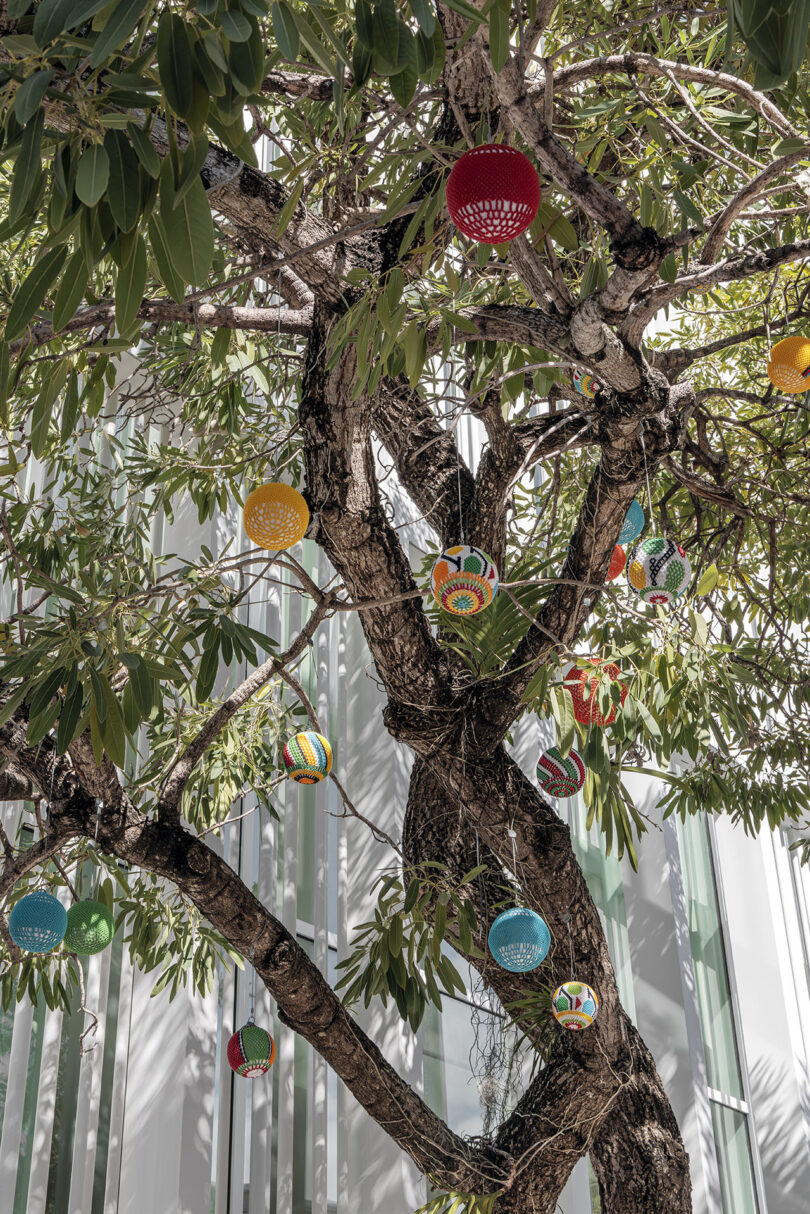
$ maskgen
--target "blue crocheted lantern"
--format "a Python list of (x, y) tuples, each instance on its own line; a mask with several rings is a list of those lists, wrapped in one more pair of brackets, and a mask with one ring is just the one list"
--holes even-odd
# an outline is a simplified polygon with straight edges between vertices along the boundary
[(501, 967), (511, 972), (520, 973), (531, 971), (540, 965), (547, 955), (551, 941), (549, 930), (544, 920), (531, 909), (517, 907), (501, 913), (494, 921), (488, 934), (488, 945), (491, 953)]
[(645, 517), (643, 508), (635, 498), (629, 507), (617, 544), (624, 545), (629, 544), (641, 534), (645, 524)]
[(67, 911), (58, 899), (45, 891), (41, 890), (22, 897), (12, 908), (9, 918), (9, 931), (12, 939), (19, 948), (34, 953), (47, 953), (57, 947), (64, 938), (67, 926)]

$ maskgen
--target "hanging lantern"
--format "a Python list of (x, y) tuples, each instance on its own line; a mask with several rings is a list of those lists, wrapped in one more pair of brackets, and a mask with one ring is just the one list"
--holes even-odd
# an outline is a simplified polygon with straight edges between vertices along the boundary
[(498, 588), (498, 575), (496, 567), (487, 555), (479, 549), (468, 545), (456, 545), (444, 551), (434, 564), (431, 575), (431, 586), (434, 597), (439, 605), (450, 613), (463, 616), (475, 614), (490, 605)]
[(692, 574), (690, 562), (683, 548), (672, 540), (659, 536), (652, 536), (635, 546), (628, 555), (627, 566), (627, 578), (629, 586), (646, 602), (659, 605), (669, 604), (686, 590), (691, 580)]
[(303, 496), (291, 486), (281, 483), (269, 483), (260, 486), (249, 494), (244, 505), (244, 529), (249, 538), (261, 548), (277, 551), (293, 546), (303, 538), (309, 523), (309, 511)]
[(115, 929), (113, 913), (103, 904), (94, 900), (85, 900), (73, 904), (67, 912), (67, 929), (65, 935), (65, 946), (68, 951), (82, 955), (94, 955), (108, 947), (112, 941)]
[(565, 758), (557, 746), (546, 749), (540, 756), (536, 770), (537, 781), (542, 790), (549, 795), (557, 798), (574, 796), (584, 786), (586, 773), (583, 761), (576, 750), (571, 749)]
[(46, 953), (56, 948), (64, 938), (68, 919), (66, 909), (57, 898), (43, 890), (38, 890), (21, 898), (14, 905), (10, 913), (8, 923), (10, 937), (19, 948), (32, 953)]
[(304, 784), (314, 784), (323, 780), (331, 771), (333, 760), (332, 749), (326, 737), (314, 731), (304, 731), (295, 735), (285, 744), (283, 758), (288, 774), (294, 781)]
[(540, 182), (536, 171), (530, 160), (520, 151), (507, 145), (491, 143), (470, 149), (462, 155), (452, 168), (446, 187), (446, 202), (452, 221), (465, 236), (482, 243), (495, 244), (511, 241), (529, 227), (537, 213), (540, 201)]
[(595, 398), (597, 387), (595, 379), (589, 374), (575, 369), (572, 374), (572, 384), (576, 391), (585, 396), (591, 399)]
[(571, 1030), (579, 1030), (589, 1027), (597, 1016), (599, 1003), (596, 993), (586, 984), (571, 980), (563, 984), (555, 991), (551, 1001), (551, 1009), (556, 1020), (563, 1026)]
[(606, 580), (612, 581), (619, 577), (625, 569), (626, 561), (626, 555), (624, 550), (620, 545), (616, 545), (612, 554)]
[[(621, 673), (620, 668), (614, 663), (603, 663), (598, 659), (588, 658), (589, 665), (598, 670), (598, 674), (571, 664), (563, 671), (563, 685), (572, 696), (575, 720), (582, 724), (600, 727), (611, 724), (615, 720), (616, 712), (616, 705), (612, 703), (606, 715), (599, 709), (599, 687), (602, 679), (606, 674), (611, 681), (619, 680)], [(620, 698), (623, 705), (628, 693), (626, 685), (620, 684), (621, 689)]]
[(800, 336), (791, 336), (778, 342), (771, 350), (767, 367), (767, 374), (773, 385), (781, 391), (794, 394), (803, 393), (810, 389), (810, 340)]
[(228, 1063), (235, 1072), (244, 1077), (251, 1078), (266, 1074), (272, 1066), (275, 1058), (275, 1042), (266, 1030), (249, 1021), (230, 1037), (227, 1048)]
[(627, 545), (637, 538), (643, 530), (646, 521), (643, 509), (638, 501), (634, 499), (627, 512), (618, 540), (619, 545)]
[(488, 938), (489, 950), (499, 965), (510, 972), (519, 973), (531, 971), (540, 965), (548, 953), (551, 940), (548, 928), (544, 920), (531, 909), (517, 907), (498, 914), (489, 931)]

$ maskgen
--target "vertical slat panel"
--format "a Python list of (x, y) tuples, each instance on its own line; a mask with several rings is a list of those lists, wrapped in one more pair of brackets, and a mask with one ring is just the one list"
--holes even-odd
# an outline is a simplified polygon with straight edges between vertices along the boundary
[(60, 1047), (63, 1016), (61, 1009), (46, 1013), (43, 1036), (43, 1042), (31, 1169), (29, 1184), (27, 1214), (45, 1214), (51, 1145), (53, 1132)]
[(17, 1166), (20, 1151), (29, 1054), (34, 1014), (33, 1007), (26, 998), (16, 1009), (12, 1033), (6, 1096), (5, 1112), (0, 1140), (0, 1192), (8, 1203), (7, 1209), (11, 1208), (17, 1180)]
[[(314, 961), (323, 975), (328, 975), (328, 837), (326, 809), (333, 807), (335, 787), (331, 780), (320, 786), (316, 804), (313, 832), (314, 852), (313, 895)], [(312, 1076), (311, 1109), (310, 1117), (312, 1165), (312, 1214), (327, 1214), (327, 1065), (318, 1053), (313, 1051), (311, 1072)], [(329, 673), (330, 627), (320, 628), (317, 638), (317, 713), (324, 729), (329, 733)], [(323, 581), (325, 560), (322, 556), (319, 563), (322, 567), (319, 572)]]
[(111, 1103), (108, 1157), (104, 1199), (104, 1214), (117, 1214), (121, 1171), (121, 1160), (130, 1065), (130, 1033), (134, 972), (128, 949), (124, 949), (122, 958), (112, 1099)]
[(92, 1198), (102, 1071), (107, 992), (111, 955), (109, 948), (97, 955), (89, 958), (86, 997), (86, 1005), (99, 1016), (95, 1034), (85, 1038), (85, 1046), (94, 1046), (82, 1059), (78, 1094), (69, 1204), (70, 1214), (87, 1214), (92, 1204)]

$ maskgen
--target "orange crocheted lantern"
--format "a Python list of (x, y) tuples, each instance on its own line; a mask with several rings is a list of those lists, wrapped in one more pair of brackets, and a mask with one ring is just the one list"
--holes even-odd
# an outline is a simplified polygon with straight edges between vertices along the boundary
[[(572, 696), (575, 720), (582, 724), (600, 727), (611, 724), (616, 718), (616, 707), (613, 703), (605, 716), (599, 708), (599, 688), (602, 677), (606, 676), (612, 681), (619, 680), (621, 673), (620, 668), (614, 663), (604, 663), (594, 658), (588, 658), (586, 662), (599, 673), (592, 673), (586, 669), (581, 669), (572, 663), (563, 671), (563, 685)], [(623, 705), (628, 692), (626, 685), (620, 684), (621, 689), (620, 696)]]
[(768, 377), (778, 390), (794, 394), (803, 393), (810, 389), (810, 339), (799, 336), (791, 336), (777, 343), (771, 350), (767, 368)]
[(447, 181), (446, 196), (447, 207), (454, 224), (464, 235), (475, 241), (492, 244), (508, 242), (526, 230), (535, 218), (540, 204), (540, 184), (537, 172), (529, 159), (520, 151), (507, 145), (490, 143), (468, 150), (456, 162)]
[(244, 529), (249, 538), (261, 548), (277, 551), (290, 547), (302, 539), (309, 523), (309, 511), (303, 496), (292, 487), (282, 483), (267, 483), (253, 490), (244, 503)]
[(619, 577), (624, 571), (626, 563), (626, 555), (625, 551), (620, 545), (616, 545), (612, 554), (606, 580), (612, 581)]

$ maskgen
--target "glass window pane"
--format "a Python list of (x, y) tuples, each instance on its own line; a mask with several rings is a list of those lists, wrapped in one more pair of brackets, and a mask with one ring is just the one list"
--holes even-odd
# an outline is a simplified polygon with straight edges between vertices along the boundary
[(723, 1214), (758, 1214), (754, 1190), (746, 1115), (712, 1101), (712, 1118), (719, 1169)]

